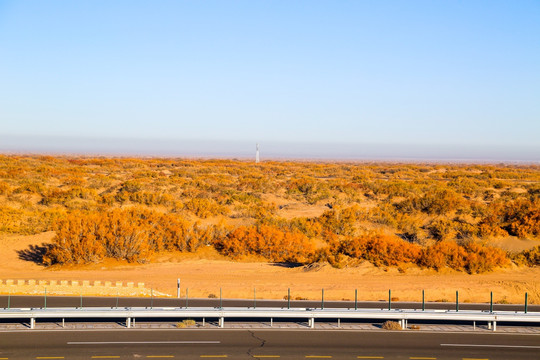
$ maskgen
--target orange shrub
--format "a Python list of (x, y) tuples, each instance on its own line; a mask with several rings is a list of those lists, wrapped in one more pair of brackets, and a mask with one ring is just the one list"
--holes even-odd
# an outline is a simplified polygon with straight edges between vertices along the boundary
[(445, 267), (451, 268), (457, 270), (464, 270), (471, 274), (476, 273), (480, 273), (493, 270), (496, 267), (501, 267), (509, 264), (509, 260), (506, 253), (502, 249), (484, 246), (470, 242), (462, 246), (450, 241), (441, 241), (422, 250), (418, 264), (422, 266), (439, 270)]
[(339, 252), (350, 257), (367, 260), (377, 266), (390, 266), (397, 265), (401, 263), (415, 263), (419, 256), (421, 247), (415, 244), (412, 244), (394, 236), (390, 236), (375, 232), (371, 232), (359, 237), (349, 238), (341, 242), (339, 246)]
[(215, 239), (214, 245), (219, 252), (225, 255), (235, 258), (251, 254), (259, 255), (273, 262), (293, 262), (304, 263), (308, 261), (314, 252), (314, 248), (309, 239), (303, 234), (296, 232), (287, 232), (271, 226), (265, 225), (257, 226), (241, 226), (232, 231), (226, 236)]

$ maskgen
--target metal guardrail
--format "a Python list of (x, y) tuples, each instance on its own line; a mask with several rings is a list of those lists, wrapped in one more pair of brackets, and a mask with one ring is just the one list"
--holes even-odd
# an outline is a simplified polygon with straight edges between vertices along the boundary
[(367, 309), (307, 308), (303, 309), (293, 308), (289, 309), (281, 308), (177, 308), (173, 307), (165, 308), (112, 308), (34, 308), (0, 309), (0, 319), (30, 320), (30, 328), (34, 330), (36, 319), (126, 319), (126, 327), (130, 329), (133, 318), (176, 318), (183, 319), (188, 318), (219, 319), (219, 327), (224, 327), (226, 318), (245, 319), (275, 318), (280, 319), (286, 318), (307, 319), (309, 328), (314, 328), (316, 320), (321, 319), (378, 320), (390, 320), (399, 321), (402, 328), (406, 328), (408, 320), (426, 321), (457, 322), (461, 321), (480, 322), (487, 322), (495, 332), (497, 322), (514, 323), (540, 323), (540, 312), (527, 312), (499, 311), (495, 312), (463, 310), (411, 310), (397, 309), (393, 310), (381, 309)]

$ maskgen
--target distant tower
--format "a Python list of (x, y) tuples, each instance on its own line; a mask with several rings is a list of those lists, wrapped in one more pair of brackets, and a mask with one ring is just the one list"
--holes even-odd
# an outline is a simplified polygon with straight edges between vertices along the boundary
[(256, 151), (255, 162), (258, 163), (259, 163), (260, 159), (259, 158), (259, 145), (257, 142), (256, 147)]

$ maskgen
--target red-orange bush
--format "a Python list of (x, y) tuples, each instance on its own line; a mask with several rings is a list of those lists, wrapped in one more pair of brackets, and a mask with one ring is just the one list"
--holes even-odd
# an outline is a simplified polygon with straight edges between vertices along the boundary
[(265, 225), (257, 226), (241, 226), (232, 231), (226, 236), (218, 238), (214, 241), (214, 245), (219, 252), (225, 255), (235, 258), (252, 254), (259, 255), (271, 261), (278, 262), (292, 262), (305, 263), (314, 254), (314, 248), (309, 239), (304, 235), (298, 232), (287, 232), (271, 226)]
[(369, 233), (362, 236), (346, 239), (339, 244), (339, 253), (355, 258), (367, 260), (377, 266), (390, 266), (397, 265), (401, 263), (416, 263), (421, 249), (419, 245), (409, 243), (401, 239), (394, 236), (390, 236), (375, 232)]

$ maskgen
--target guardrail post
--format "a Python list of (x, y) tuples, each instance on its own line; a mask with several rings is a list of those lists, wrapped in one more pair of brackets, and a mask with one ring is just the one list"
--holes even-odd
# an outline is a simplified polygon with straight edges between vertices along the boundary
[(490, 295), (490, 313), (493, 313), (493, 293), (491, 290)]
[(62, 318), (62, 328), (65, 328), (65, 320), (66, 319)]
[(224, 317), (221, 317), (219, 321), (219, 326), (220, 328), (224, 328)]
[(287, 295), (288, 303), (288, 309), (290, 309), (290, 297), (291, 299), (290, 292), (290, 288), (288, 288), (288, 297)]
[(388, 295), (388, 309), (390, 312), (391, 308), (391, 291), (389, 288)]
[(324, 310), (324, 289), (322, 289), (321, 298), (321, 309)]
[(339, 317), (338, 320), (338, 328), (341, 328), (340, 319)]
[(270, 318), (270, 327), (273, 327), (273, 318)]
[(524, 311), (526, 315), (528, 308), (527, 310), (528, 306), (528, 294), (526, 291), (525, 296), (525, 302)]
[(422, 311), (425, 311), (425, 292), (423, 288), (422, 293)]
[(357, 289), (355, 289), (355, 310), (357, 310)]
[(495, 333), (496, 329), (496, 321), (493, 321), (493, 330)]
[(457, 290), (456, 292), (456, 312), (460, 311), (459, 310), (459, 294)]
[(311, 318), (311, 322), (310, 326), (313, 330), (315, 326), (315, 318)]
[(35, 327), (35, 318), (31, 318), (30, 321), (30, 329), (34, 329)]
[(131, 326), (131, 319), (132, 318), (128, 317), (126, 319), (126, 328), (130, 328)]

